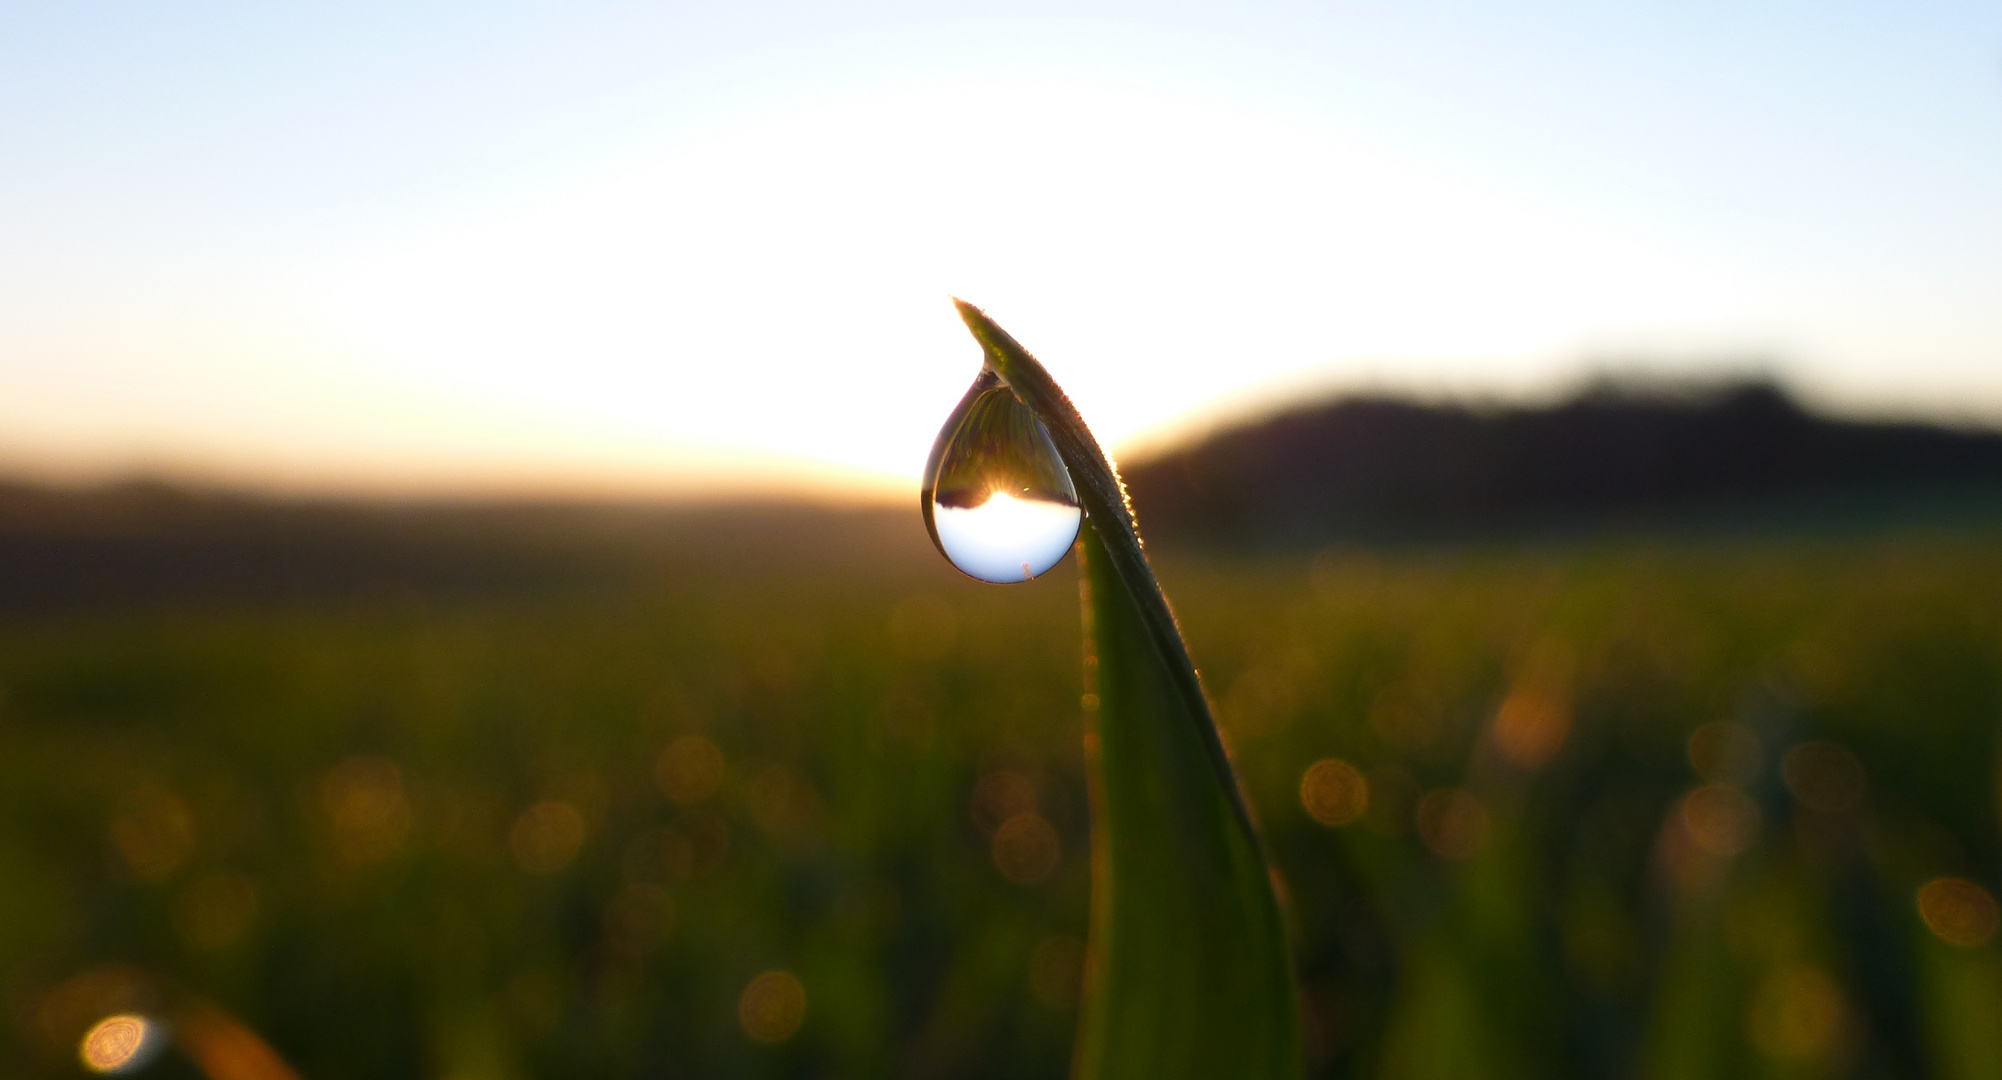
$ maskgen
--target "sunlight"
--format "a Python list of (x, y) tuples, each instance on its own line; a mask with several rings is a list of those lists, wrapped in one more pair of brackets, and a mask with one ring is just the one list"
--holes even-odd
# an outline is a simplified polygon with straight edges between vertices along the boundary
[(96, 31), (67, 10), (0, 40), (7, 100), (40, 101), (0, 193), (0, 459), (9, 470), (67, 483), (140, 472), (285, 490), (856, 499), (908, 495), (934, 418), (955, 401), (976, 361), (943, 298), (965, 296), (1038, 345), (1106, 444), (1123, 456), (1309, 395), (1373, 389), (1432, 397), (1549, 398), (1604, 364), (1703, 372), (1737, 361), (1778, 365), (1812, 397), (1865, 412), (1913, 411), (1989, 422), (1999, 415), (1995, 178), (1985, 14), (1907, 13), (1925, 32), (1909, 39), (1802, 10), (1761, 24), (1750, 45), (1683, 11), (1666, 37), (1614, 16), (1585, 28), (1554, 12), (1430, 14), (1292, 4), (1165, 12), (1117, 4), (926, 13), (848, 6), (776, 17), (753, 4), (499, 11), (460, 26), (448, 6), (233, 25), (221, 10), (183, 13), (191, 42), (241, 41), (215, 55), (149, 42), (181, 22), (126, 26), (128, 54), (85, 46)]
[(959, 394), (976, 359), (944, 300), (949, 292), (988, 306), (1046, 350), (1103, 439), (1114, 442), (1217, 397), (1304, 366), (1382, 356), (1518, 357), (1561, 349), (1581, 331), (1580, 317), (1670, 322), (1689, 317), (1688, 305), (1729, 308), (1730, 274), (1397, 159), (1338, 133), (1159, 87), (1121, 86), (1053, 79), (976, 82), (843, 97), (766, 114), (608, 174), (498, 208), (358, 262), (336, 289), (331, 317), (354, 351), (448, 393), (607, 432), (784, 453), (910, 476), (921, 463), (931, 426)]

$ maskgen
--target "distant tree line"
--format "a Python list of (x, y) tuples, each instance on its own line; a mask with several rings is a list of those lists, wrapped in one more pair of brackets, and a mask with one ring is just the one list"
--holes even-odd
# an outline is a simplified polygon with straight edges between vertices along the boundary
[(1845, 520), (1867, 519), (1901, 509), (1998, 505), (2002, 496), (2002, 433), (1914, 423), (1867, 422), (1814, 415), (1772, 381), (1748, 381), (1705, 388), (1599, 383), (1557, 406), (1496, 408), (1425, 404), (1382, 397), (1354, 397), (1299, 409), (1219, 433), (1191, 446), (1132, 464), (1123, 470), (1143, 527), (1156, 534), (1231, 542), (1313, 542), (1673, 522), (1732, 515), (1754, 520), (1787, 511)]

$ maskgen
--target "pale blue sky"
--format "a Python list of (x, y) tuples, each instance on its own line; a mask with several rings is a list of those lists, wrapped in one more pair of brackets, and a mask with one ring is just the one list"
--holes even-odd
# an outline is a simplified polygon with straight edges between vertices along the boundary
[(943, 298), (952, 291), (986, 306), (1047, 361), (1106, 439), (1131, 444), (1313, 386), (1389, 386), (1424, 393), (1547, 395), (1607, 356), (1697, 370), (1768, 358), (1814, 397), (1840, 409), (2002, 420), (2002, 6), (1991, 4), (1750, 4), (357, 4), (335, 6), (78, 4), (0, 7), (0, 469), (72, 477), (155, 468), (244, 483), (313, 488), (685, 490), (909, 477), (977, 361)]

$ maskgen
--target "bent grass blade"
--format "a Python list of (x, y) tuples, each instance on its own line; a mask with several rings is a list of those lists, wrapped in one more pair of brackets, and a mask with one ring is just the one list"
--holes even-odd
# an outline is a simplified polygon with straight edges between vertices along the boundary
[(1117, 474), (1066, 396), (1032, 356), (974, 306), (957, 301), (961, 316), (985, 350), (987, 366), (1042, 423), (1072, 477), (1090, 527), (1080, 534), (1088, 674), (1087, 761), (1093, 808), (1093, 893), (1086, 988), (1073, 1067), (1079, 1080), (1297, 1077), (1302, 1073), (1295, 981), (1274, 889), (1252, 821), (1179, 630), (1145, 556)]

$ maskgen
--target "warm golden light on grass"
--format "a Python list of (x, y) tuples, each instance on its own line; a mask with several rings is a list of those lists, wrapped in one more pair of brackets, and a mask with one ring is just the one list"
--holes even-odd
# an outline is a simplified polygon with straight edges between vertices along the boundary
[[(6, 922), (25, 961), (0, 1034), (0, 1076), (80, 1075), (83, 1035), (104, 1017), (133, 1014), (157, 1025), (164, 1058), (132, 1076), (197, 1075), (188, 995), (213, 994), (313, 1077), (392, 1075), (417, 1060), (439, 1077), (527, 1076), (552, 1060), (611, 1075), (670, 1046), (681, 1074), (930, 1075), (1065, 1074), (1090, 911), (1080, 694), (1098, 693), (1071, 646), (1072, 589), (982, 587), (937, 564), (917, 527), (860, 573), (821, 518), (785, 534), (803, 555), (719, 564), (597, 601), (539, 594), (434, 610), (360, 609), (18, 619), (0, 654), (1, 725), (21, 871), (5, 888), (76, 903)], [(2001, 890), (1982, 860), (1996, 818), (1990, 687), (2002, 657), (1979, 632), (2002, 607), (1994, 541), (1896, 536), (1879, 545), (1798, 542), (1685, 552), (1639, 544), (1586, 551), (1340, 552), (1341, 588), (1315, 590), (1310, 561), (1176, 555), (1177, 610), (1220, 685), (1293, 686), (1295, 721), (1234, 745), (1297, 923), (1312, 1076), (1430, 1046), (1528, 1077), (1573, 1075), (1578, 1030), (1605, 1037), (1607, 1074), (1836, 1077), (1876, 1068), (1899, 1022), (1926, 1038), (1893, 1073), (1985, 1078)], [(1767, 750), (1758, 779), (1705, 793), (1685, 754), (1691, 731), (1721, 716), (1750, 717)], [(1502, 752), (1501, 715), (1525, 685), (1575, 703), (1562, 748), (1533, 774)], [(577, 811), (584, 844), (548, 877), (523, 874), (509, 843), (515, 819), (546, 799)], [(773, 1049), (733, 1023), (752, 976), (780, 967), (802, 981), (807, 1021)], [(1062, 842), (1055, 868), (1039, 884), (1013, 885), (992, 852), (995, 835), (1021, 814), (1043, 817)], [(660, 780), (662, 749), (698, 732), (726, 761), (721, 787), (689, 805)], [(1488, 838), (1461, 861), (1451, 840), (1445, 784), (1483, 804)], [(141, 679), (178, 665), (217, 676), (213, 699)], [(1798, 640), (1843, 680), (1785, 684)], [(1547, 637), (1575, 649), (1576, 666), (1549, 677), (1526, 657)], [(1470, 1015), (1510, 1024), (1523, 1008), (1541, 1016), (1496, 1043), (1457, 1025)], [(206, 1042), (215, 1061), (259, 1061), (247, 1038), (225, 1033)], [(1170, 899), (1219, 880), (1182, 871), (1157, 891)], [(163, 740), (107, 741), (152, 715)], [(99, 705), (98, 690), (128, 678), (141, 696)], [(357, 866), (336, 845), (343, 828), (350, 848), (397, 854)], [(407, 815), (399, 843), (364, 838)], [(1653, 1056), (1703, 1045), (1726, 1057)]]

